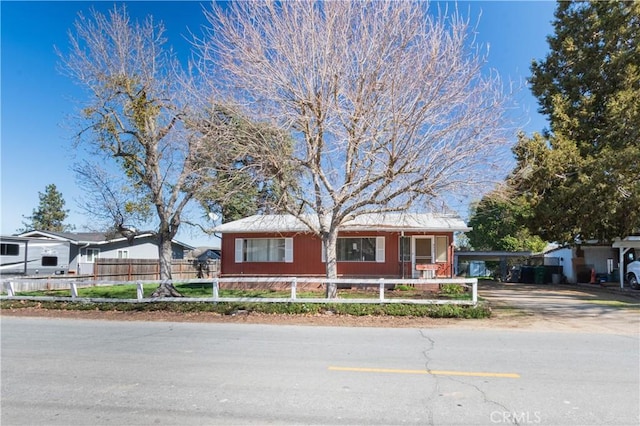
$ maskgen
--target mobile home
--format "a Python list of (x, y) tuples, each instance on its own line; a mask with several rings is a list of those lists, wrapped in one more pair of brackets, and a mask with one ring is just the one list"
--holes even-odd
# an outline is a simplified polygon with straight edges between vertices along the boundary
[(68, 273), (69, 267), (70, 245), (69, 241), (61, 241), (9, 236), (0, 236), (0, 275), (4, 276), (15, 275), (59, 275)]

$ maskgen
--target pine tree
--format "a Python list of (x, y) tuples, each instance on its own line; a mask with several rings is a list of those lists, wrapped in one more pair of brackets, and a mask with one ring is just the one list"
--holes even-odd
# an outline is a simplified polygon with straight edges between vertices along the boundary
[(531, 204), (534, 213), (528, 222), (531, 232), (548, 240), (571, 243), (578, 239), (597, 239), (603, 242), (640, 230), (640, 48), (640, 2), (571, 2), (558, 2), (554, 24), (555, 33), (547, 39), (551, 50), (544, 60), (533, 62), (530, 82), (533, 94), (539, 99), (540, 112), (549, 117), (550, 130), (529, 138), (521, 134), (515, 150), (517, 165), (510, 181)]
[(50, 184), (45, 189), (45, 193), (39, 192), (39, 205), (37, 209), (34, 209), (32, 215), (28, 217), (22, 216), (30, 222), (23, 222), (25, 228), (19, 231), (24, 232), (31, 230), (37, 230), (59, 232), (64, 232), (71, 231), (76, 228), (71, 225), (63, 224), (68, 216), (69, 210), (64, 210), (65, 202), (62, 195), (57, 189), (55, 184)]

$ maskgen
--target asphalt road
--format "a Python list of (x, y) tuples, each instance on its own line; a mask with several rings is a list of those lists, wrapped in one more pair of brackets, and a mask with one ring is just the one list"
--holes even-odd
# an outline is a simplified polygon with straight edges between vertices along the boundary
[(2, 425), (89, 425), (352, 424), (488, 425), (495, 424), (589, 425), (637, 425), (640, 421), (640, 338), (633, 334), (542, 332), (456, 328), (438, 329), (400, 329), (197, 323), (134, 322), (8, 317), (1, 317)]

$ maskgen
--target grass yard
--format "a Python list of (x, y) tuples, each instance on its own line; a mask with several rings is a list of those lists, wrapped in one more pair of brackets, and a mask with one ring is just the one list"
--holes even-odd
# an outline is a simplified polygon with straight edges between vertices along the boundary
[[(87, 302), (71, 300), (70, 290), (54, 290), (19, 292), (16, 296), (50, 296), (64, 298), (60, 301), (5, 300), (0, 302), (0, 309), (36, 308), (41, 309), (84, 311), (88, 310), (136, 312), (173, 312), (182, 313), (207, 312), (233, 316), (237, 312), (251, 312), (263, 314), (316, 315), (328, 312), (339, 315), (360, 316), (391, 316), (445, 318), (486, 318), (491, 316), (491, 310), (486, 304), (470, 305), (422, 305), (397, 303), (391, 304), (369, 303), (306, 303), (304, 298), (324, 298), (324, 288), (320, 287), (312, 291), (300, 289), (297, 293), (298, 302), (266, 303), (249, 300), (253, 298), (290, 298), (290, 289), (256, 288), (232, 289), (223, 287), (219, 291), (219, 296), (250, 299), (242, 302), (219, 302), (215, 303), (189, 302), (173, 303), (161, 299), (145, 303)], [(443, 298), (458, 299), (465, 298), (470, 300), (469, 293), (460, 288), (450, 287), (442, 287), (440, 293), (427, 292), (417, 288), (399, 286), (394, 289), (385, 291), (385, 299), (430, 299)], [(137, 287), (133, 285), (78, 287), (79, 298), (100, 299), (136, 299)], [(213, 296), (213, 288), (211, 283), (188, 283), (174, 285), (186, 297), (207, 299)], [(338, 297), (342, 299), (378, 299), (380, 293), (376, 285), (365, 289), (338, 289)], [(149, 297), (158, 284), (143, 284), (144, 297)]]
[[(461, 286), (456, 284), (446, 284), (441, 287), (441, 291), (437, 293), (407, 286), (398, 286), (394, 289), (385, 289), (385, 299), (436, 299), (471, 300), (471, 293)], [(131, 299), (137, 299), (137, 285), (97, 286), (78, 288), (78, 298)], [(262, 288), (258, 285), (253, 288), (236, 289), (232, 288), (225, 288), (223, 284), (218, 292), (219, 297), (236, 298), (288, 298), (292, 295), (289, 289), (282, 289)], [(212, 283), (188, 283), (182, 284), (178, 283), (174, 286), (186, 298), (211, 298), (213, 294)], [(338, 289), (338, 297), (344, 299), (379, 299), (379, 290), (377, 286), (365, 288)], [(22, 292), (17, 292), (16, 296), (32, 296), (71, 297), (70, 290), (46, 290)], [(314, 290), (301, 290), (296, 292), (296, 297), (300, 299), (311, 298), (325, 298), (324, 286)], [(143, 284), (144, 297), (149, 298), (157, 286), (157, 284)]]

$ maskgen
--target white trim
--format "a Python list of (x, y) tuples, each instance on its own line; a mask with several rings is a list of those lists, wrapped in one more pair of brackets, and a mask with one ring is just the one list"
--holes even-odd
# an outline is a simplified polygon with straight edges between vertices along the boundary
[(431, 263), (434, 263), (434, 247), (435, 237), (432, 235), (413, 235), (411, 245), (411, 262), (412, 274), (413, 278), (420, 278), (420, 272), (416, 270), (416, 240), (424, 240), (429, 239), (431, 242)]
[(235, 241), (235, 263), (243, 263), (243, 256), (244, 240), (241, 238), (236, 238)]
[[(439, 236), (435, 236), (435, 245), (434, 243), (435, 248), (434, 263), (446, 263), (449, 261), (448, 256), (449, 239), (448, 236), (438, 235)], [(445, 240), (444, 249), (444, 260), (439, 259), (438, 244), (438, 240), (444, 239)]]
[[(85, 251), (85, 263), (94, 263), (96, 259), (100, 257), (100, 249), (94, 248), (86, 248)], [(89, 259), (89, 251), (93, 252), (92, 253), (91, 259)]]
[(385, 261), (385, 237), (383, 236), (380, 236), (376, 237), (376, 262), (380, 263), (384, 263)]
[(293, 238), (285, 238), (285, 252), (284, 261), (287, 263), (293, 263)]
[[(280, 262), (293, 263), (293, 238), (277, 237), (273, 237), (248, 238), (240, 239), (236, 239), (236, 263), (243, 263)], [(262, 252), (263, 249), (267, 250), (267, 258), (259, 260), (256, 256), (256, 249)], [(260, 241), (267, 241), (267, 248), (259, 247), (255, 248), (255, 244)], [(271, 247), (269, 242), (275, 242), (278, 247)], [(270, 256), (270, 254), (274, 254), (273, 249), (277, 250), (277, 254), (274, 256)], [(287, 247), (288, 243), (291, 251), (287, 255)], [(286, 260), (288, 255), (290, 256), (290, 260)], [(275, 260), (270, 258), (275, 256)]]

